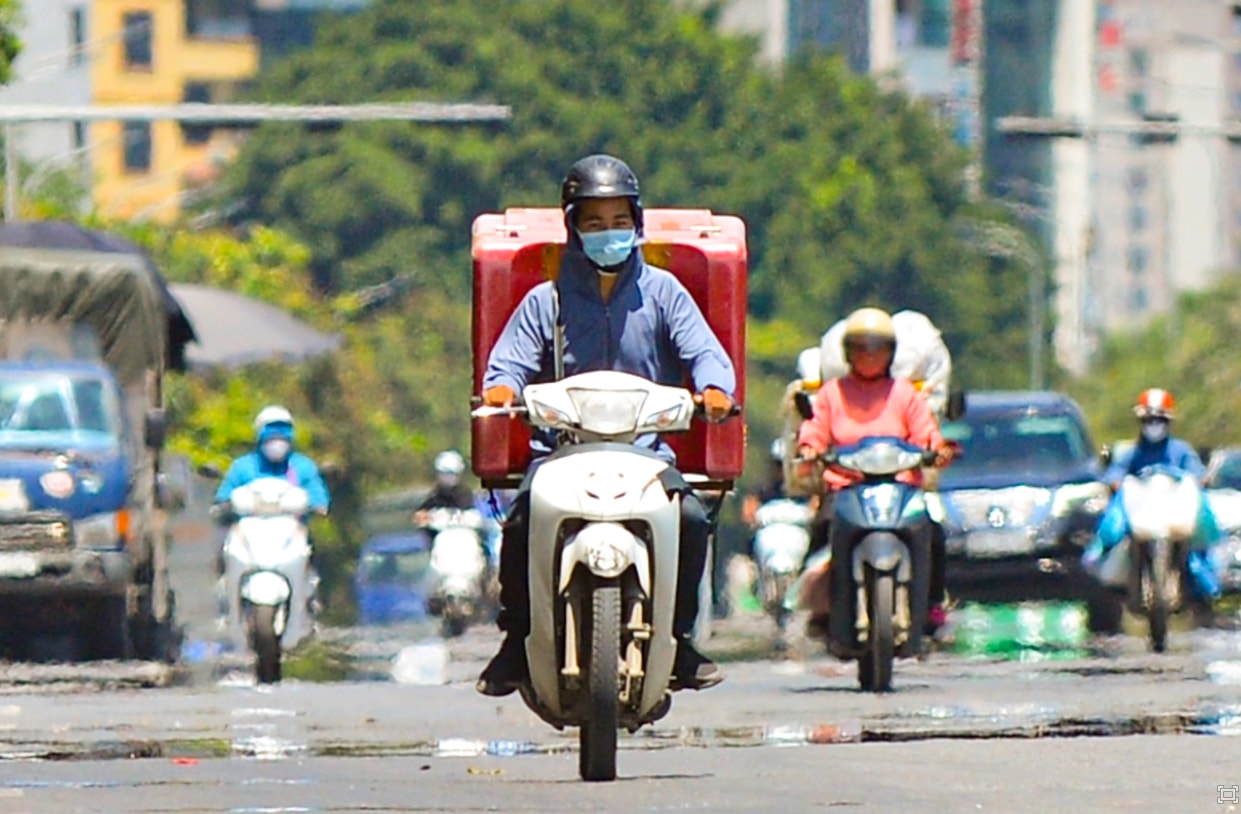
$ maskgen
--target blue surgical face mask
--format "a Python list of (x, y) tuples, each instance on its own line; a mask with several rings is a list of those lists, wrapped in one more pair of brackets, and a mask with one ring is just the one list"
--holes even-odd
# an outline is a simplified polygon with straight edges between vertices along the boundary
[(596, 265), (603, 267), (611, 267), (623, 263), (629, 256), (636, 245), (637, 240), (636, 229), (613, 229), (595, 232), (580, 233), (584, 252)]

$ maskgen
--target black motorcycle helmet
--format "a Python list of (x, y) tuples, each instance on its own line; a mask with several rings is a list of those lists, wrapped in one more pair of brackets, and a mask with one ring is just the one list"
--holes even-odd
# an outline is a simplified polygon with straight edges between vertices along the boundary
[(624, 161), (606, 154), (597, 154), (580, 159), (570, 167), (562, 184), (561, 205), (565, 212), (566, 225), (573, 234), (572, 219), (574, 205), (582, 199), (624, 197), (629, 198), (637, 233), (641, 235), (643, 231), (643, 211), (641, 207), (638, 178)]

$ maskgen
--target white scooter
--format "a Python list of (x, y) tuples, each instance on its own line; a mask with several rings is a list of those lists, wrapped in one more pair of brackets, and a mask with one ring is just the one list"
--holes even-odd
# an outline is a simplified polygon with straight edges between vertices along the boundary
[(1204, 496), (1196, 478), (1175, 467), (1157, 465), (1144, 468), (1136, 474), (1126, 476), (1122, 482), (1120, 496), (1129, 527), (1128, 549), (1116, 553), (1127, 556), (1127, 597), (1130, 611), (1145, 615), (1148, 619), (1151, 649), (1162, 653), (1166, 647), (1168, 617), (1185, 607), (1188, 582), (1187, 559), (1196, 534)]
[(255, 672), (258, 683), (273, 683), (282, 680), (282, 653), (295, 647), (313, 632), (312, 604), (319, 580), (311, 565), (306, 519), (309, 505), (308, 492), (282, 478), (268, 477), (255, 480), (232, 491), (226, 512), (232, 522), (224, 544), (224, 581), (229, 635), (236, 643), (251, 647), (256, 657)]
[(660, 385), (627, 373), (598, 370), (524, 388), (524, 408), (478, 408), (475, 417), (524, 412), (530, 425), (560, 432), (560, 447), (537, 468), (530, 483), (529, 559), (531, 631), (525, 642), (531, 681), (520, 690), (527, 706), (554, 727), (580, 726), (579, 774), (585, 780), (614, 780), (619, 726), (632, 732), (667, 715), (671, 704), (669, 686), (676, 649), (673, 627), (678, 562), (681, 490), (689, 488), (667, 461), (631, 443), (642, 434), (688, 431), (696, 408), (691, 393), (685, 389)]
[(754, 552), (758, 569), (759, 595), (764, 608), (782, 632), (785, 627), (789, 613), (786, 607), (786, 597), (801, 571), (810, 543), (810, 526), (814, 512), (805, 502), (787, 499), (769, 500), (760, 506), (755, 515)]
[(444, 635), (452, 637), (459, 636), (473, 623), (483, 619), (490, 605), (488, 588), (490, 581), (490, 567), (481, 538), (484, 517), (475, 509), (436, 508), (423, 512), (419, 523), (433, 535), (430, 563), (431, 576), (430, 613), (441, 617)]

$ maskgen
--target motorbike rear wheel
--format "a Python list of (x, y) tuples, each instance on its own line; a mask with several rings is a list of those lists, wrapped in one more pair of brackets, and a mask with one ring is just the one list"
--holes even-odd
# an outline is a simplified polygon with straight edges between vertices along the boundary
[(614, 581), (596, 581), (591, 592), (591, 611), (585, 625), (590, 632), (580, 640), (584, 643), (589, 642), (590, 650), (587, 661), (588, 687), (587, 717), (579, 731), (579, 774), (584, 781), (613, 781), (616, 776), (616, 756), (618, 745), (619, 711), (619, 677), (621, 610), (620, 586)]
[(878, 693), (891, 691), (893, 667), (895, 652), (893, 621), (895, 583), (892, 574), (880, 575), (868, 566), (865, 573), (865, 593), (869, 619), (867, 647), (858, 661), (858, 676), (861, 689)]
[(256, 657), (255, 667), (257, 683), (267, 684), (280, 682), (282, 677), (280, 640), (275, 630), (275, 621), (277, 608), (269, 605), (255, 605), (250, 610), (252, 643)]

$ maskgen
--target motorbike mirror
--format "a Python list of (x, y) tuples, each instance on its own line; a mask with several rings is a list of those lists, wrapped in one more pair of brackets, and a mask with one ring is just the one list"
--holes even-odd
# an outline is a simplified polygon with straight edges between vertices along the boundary
[(948, 419), (954, 421), (959, 419), (965, 415), (966, 411), (966, 395), (964, 391), (958, 390), (954, 390), (949, 393), (945, 414)]
[(810, 395), (802, 391), (797, 391), (793, 397), (795, 406), (799, 415), (805, 420), (809, 420), (814, 417), (814, 413)]
[(195, 471), (200, 475), (207, 478), (215, 479), (219, 479), (223, 474), (220, 468), (215, 463), (207, 463), (198, 466)]

